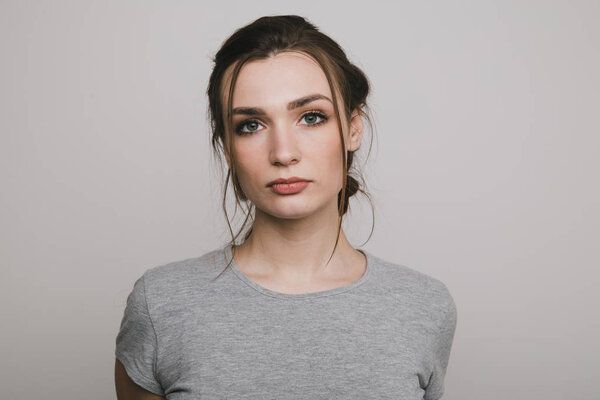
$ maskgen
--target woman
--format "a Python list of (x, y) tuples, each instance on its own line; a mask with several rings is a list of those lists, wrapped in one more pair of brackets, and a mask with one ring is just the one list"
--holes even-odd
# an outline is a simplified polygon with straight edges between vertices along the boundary
[(436, 279), (352, 247), (341, 229), (342, 216), (346, 213), (349, 197), (362, 190), (357, 180), (348, 174), (355, 152), (361, 145), (369, 84), (363, 72), (349, 62), (340, 46), (299, 16), (262, 17), (232, 34), (216, 55), (208, 90), (214, 150), (224, 154), (238, 204), (247, 206), (251, 225), (240, 244), (235, 244), (236, 235), (229, 244), (198, 257), (149, 269), (136, 283), (129, 297), (116, 345), (116, 385), (119, 399), (273, 398), (314, 399), (441, 399), (456, 322), (456, 306), (445, 285)]

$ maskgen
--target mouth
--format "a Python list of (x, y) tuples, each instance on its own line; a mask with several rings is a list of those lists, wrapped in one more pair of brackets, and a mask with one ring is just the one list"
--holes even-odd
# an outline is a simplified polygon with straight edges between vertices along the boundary
[(268, 183), (266, 187), (271, 187), (275, 185), (286, 184), (291, 184), (301, 182), (307, 183), (310, 181), (306, 179), (299, 177), (291, 177), (289, 178), (279, 178)]
[(294, 176), (289, 178), (279, 178), (275, 180), (270, 182), (267, 186), (275, 193), (282, 195), (289, 195), (298, 193), (305, 189), (309, 185), (310, 181), (304, 178)]
[(310, 183), (309, 181), (297, 181), (290, 183), (276, 183), (269, 186), (270, 189), (274, 192), (281, 195), (289, 195), (298, 193), (305, 189)]

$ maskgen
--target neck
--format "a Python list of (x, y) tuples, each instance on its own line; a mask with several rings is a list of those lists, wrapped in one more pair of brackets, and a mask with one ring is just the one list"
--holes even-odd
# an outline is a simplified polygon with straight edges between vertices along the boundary
[(264, 213), (257, 209), (251, 236), (242, 245), (235, 247), (235, 259), (241, 261), (251, 274), (269, 276), (301, 283), (312, 281), (320, 277), (338, 273), (337, 267), (343, 266), (358, 252), (351, 246), (341, 229), (336, 249), (329, 263), (326, 264), (330, 257), (335, 244), (338, 225), (337, 203), (333, 206), (313, 214), (309, 217), (296, 219), (280, 219)]

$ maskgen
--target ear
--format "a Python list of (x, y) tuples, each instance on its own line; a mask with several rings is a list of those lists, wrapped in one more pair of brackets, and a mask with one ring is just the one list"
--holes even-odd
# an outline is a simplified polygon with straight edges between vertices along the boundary
[(363, 117), (360, 108), (356, 108), (351, 114), (349, 142), (347, 148), (348, 151), (356, 151), (359, 147), (362, 140), (363, 132)]

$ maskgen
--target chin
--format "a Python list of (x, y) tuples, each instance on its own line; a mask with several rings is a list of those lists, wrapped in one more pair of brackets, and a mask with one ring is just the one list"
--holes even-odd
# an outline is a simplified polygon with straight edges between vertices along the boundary
[[(320, 213), (328, 207), (329, 203), (321, 203), (317, 204), (314, 202), (309, 202), (305, 200), (300, 201), (300, 202), (292, 204), (291, 202), (274, 205), (272, 203), (269, 207), (260, 207), (262, 213), (278, 218), (285, 219), (299, 219), (309, 217), (315, 214)], [(337, 199), (336, 197), (334, 209), (337, 210)]]
[(294, 210), (289, 208), (285, 210), (263, 210), (263, 213), (270, 215), (270, 216), (282, 219), (300, 219), (311, 215), (315, 212), (311, 210)]
[(319, 209), (313, 206), (310, 206), (306, 200), (298, 202), (280, 202), (280, 204), (273, 204), (273, 202), (267, 205), (254, 203), (257, 210), (264, 214), (277, 218), (286, 219), (300, 219), (314, 214)]

